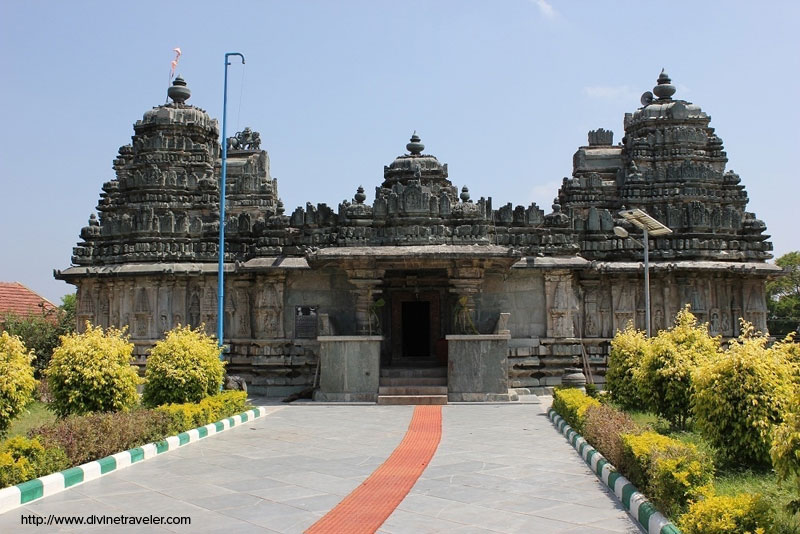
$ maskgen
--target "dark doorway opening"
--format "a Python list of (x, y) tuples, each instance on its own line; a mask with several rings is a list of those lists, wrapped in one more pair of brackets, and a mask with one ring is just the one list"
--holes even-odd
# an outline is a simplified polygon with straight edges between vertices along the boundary
[(402, 356), (409, 358), (426, 358), (431, 356), (431, 352), (430, 342), (431, 338), (430, 309), (430, 302), (424, 301), (411, 301), (402, 303), (401, 319), (402, 329)]

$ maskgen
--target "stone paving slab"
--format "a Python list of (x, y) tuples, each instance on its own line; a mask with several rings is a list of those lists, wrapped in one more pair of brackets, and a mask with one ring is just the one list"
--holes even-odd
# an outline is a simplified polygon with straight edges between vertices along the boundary
[[(267, 416), (220, 434), (0, 515), (0, 532), (106, 532), (301, 533), (314, 523), (353, 490), (386, 459), (405, 436), (414, 406), (363, 406), (302, 404), (286, 406)], [(439, 449), (415, 486), (378, 531), (384, 534), (453, 532), (462, 534), (535, 532), (540, 534), (595, 533), (638, 534), (642, 532), (548, 420), (541, 405), (495, 404), (491, 405), (450, 405), (443, 407), (443, 434)], [(46, 518), (50, 515), (191, 516), (191, 526), (45, 526), (21, 525), (21, 517), (33, 514)]]

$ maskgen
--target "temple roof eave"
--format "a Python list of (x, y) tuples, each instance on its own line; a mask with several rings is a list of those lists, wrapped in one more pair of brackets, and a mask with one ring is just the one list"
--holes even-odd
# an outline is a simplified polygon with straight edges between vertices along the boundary
[[(781, 267), (770, 263), (748, 262), (704, 261), (657, 261), (649, 263), (651, 272), (658, 272), (681, 271), (728, 272), (744, 274), (767, 275), (776, 275), (782, 272)], [(603, 273), (621, 273), (638, 272), (644, 269), (643, 262), (592, 262), (591, 269)]]
[[(72, 266), (63, 270), (54, 270), (54, 278), (61, 280), (68, 281), (90, 276), (109, 277), (121, 277), (149, 275), (153, 276), (174, 275), (210, 275), (218, 272), (218, 262), (193, 262), (191, 263), (132, 263), (94, 266)], [(291, 270), (308, 269), (309, 265), (305, 258), (297, 257), (261, 257), (242, 262), (226, 262), (224, 267), (225, 273), (237, 273), (274, 270)]]
[(414, 258), (421, 259), (434, 257), (445, 259), (461, 259), (466, 257), (485, 258), (497, 258), (506, 257), (519, 258), (523, 255), (515, 249), (509, 247), (496, 245), (430, 245), (408, 246), (379, 246), (329, 247), (316, 250), (311, 252), (307, 255), (310, 263), (318, 260), (343, 259), (365, 256), (375, 257), (383, 259), (401, 258)]

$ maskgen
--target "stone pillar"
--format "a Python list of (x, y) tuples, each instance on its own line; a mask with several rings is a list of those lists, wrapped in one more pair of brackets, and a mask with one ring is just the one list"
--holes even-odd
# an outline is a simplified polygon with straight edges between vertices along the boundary
[(107, 281), (108, 297), (108, 302), (109, 310), (108, 325), (111, 326), (118, 327), (119, 319), (119, 306), (117, 290), (117, 284), (112, 280)]
[(77, 308), (76, 312), (77, 318), (77, 332), (84, 332), (86, 328), (86, 321), (94, 325), (94, 305), (92, 301), (92, 284), (85, 281), (79, 286), (77, 293)]
[(371, 266), (359, 266), (346, 269), (349, 281), (356, 288), (351, 291), (355, 298), (356, 332), (360, 335), (370, 335), (375, 334), (380, 331), (380, 324), (375, 324), (375, 320), (372, 315), (372, 307), (375, 297), (383, 291), (377, 287), (382, 283), (383, 275), (385, 271)]
[(476, 266), (469, 264), (457, 264), (449, 269), (450, 282), (451, 286), (449, 292), (457, 296), (457, 301), (453, 315), (453, 326), (452, 331), (457, 334), (470, 335), (475, 335), (479, 333), (475, 322), (476, 312), (475, 296), (479, 293), (483, 280), (484, 269)]
[(379, 279), (355, 279), (351, 278), (349, 282), (357, 287), (351, 291), (355, 297), (356, 325), (356, 332), (360, 335), (369, 335), (379, 330), (379, 325), (375, 325), (372, 318), (371, 309), (375, 296), (383, 292), (376, 287), (383, 281)]
[(553, 338), (570, 338), (575, 337), (575, 331), (573, 319), (573, 315), (576, 308), (573, 287), (573, 277), (571, 271), (561, 270), (556, 270), (545, 273), (545, 288), (548, 313), (547, 322), (547, 336)]
[(475, 297), (480, 291), (481, 279), (451, 279), (450, 282), (452, 286), (449, 291), (457, 296), (458, 301), (455, 307), (453, 318), (453, 331), (458, 334), (471, 335), (479, 334), (477, 328), (475, 321), (476, 310)]

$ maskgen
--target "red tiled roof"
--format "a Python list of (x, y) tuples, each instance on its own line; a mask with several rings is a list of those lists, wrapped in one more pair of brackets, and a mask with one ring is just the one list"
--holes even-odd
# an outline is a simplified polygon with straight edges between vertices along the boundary
[(35, 315), (41, 315), (45, 312), (56, 309), (55, 305), (43, 297), (18, 282), (0, 282), (0, 319), (7, 313), (11, 313), (24, 316)]

